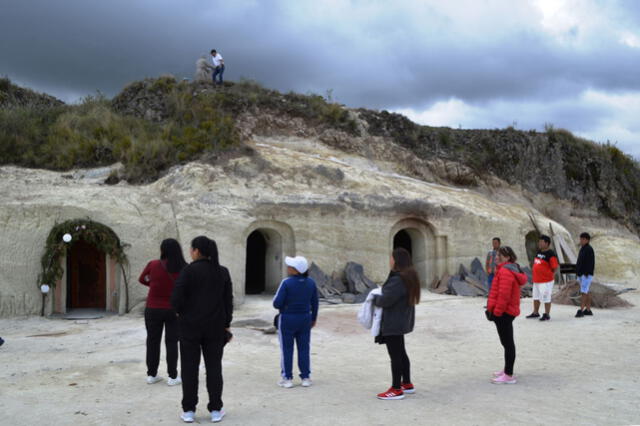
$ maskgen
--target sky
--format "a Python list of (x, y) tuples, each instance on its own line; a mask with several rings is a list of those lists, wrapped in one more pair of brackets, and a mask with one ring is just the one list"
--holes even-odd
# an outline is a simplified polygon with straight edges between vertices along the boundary
[(398, 0), (390, 1), (338, 0), (0, 0), (0, 74), (19, 84), (74, 102), (97, 91), (113, 97), (129, 82), (168, 73), (180, 78), (193, 78), (197, 58), (215, 47), (226, 60), (225, 79), (253, 79), (272, 89), (321, 94), (346, 105), (399, 112), (421, 124), (459, 128), (502, 128), (510, 126), (523, 130), (543, 130), (546, 125), (568, 129), (576, 135), (599, 142), (610, 142), (640, 160), (640, 0)]

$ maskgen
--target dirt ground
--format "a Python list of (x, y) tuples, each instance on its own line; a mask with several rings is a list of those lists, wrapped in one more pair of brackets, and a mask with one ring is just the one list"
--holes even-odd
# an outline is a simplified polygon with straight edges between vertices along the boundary
[[(379, 401), (374, 396), (390, 385), (389, 361), (384, 347), (376, 344), (354, 319), (358, 305), (322, 306), (318, 324), (312, 335), (312, 388), (283, 389), (276, 386), (280, 367), (277, 337), (246, 328), (234, 328), (235, 340), (227, 347), (224, 359), (225, 388), (223, 397), (227, 414), (222, 424), (243, 425), (344, 424), (363, 425), (414, 424), (471, 425), (494, 424), (640, 424), (638, 397), (640, 390), (640, 293), (636, 291), (622, 296), (637, 306), (629, 309), (594, 310), (595, 317), (574, 319), (574, 307), (556, 305), (552, 310), (552, 321), (544, 323), (519, 317), (514, 324), (517, 350), (516, 371), (519, 384), (497, 386), (488, 382), (492, 371), (502, 368), (502, 350), (493, 324), (486, 321), (483, 312), (484, 299), (442, 296), (426, 293), (417, 310), (416, 330), (406, 339), (417, 392), (399, 401)], [(108, 425), (179, 424), (181, 387), (168, 387), (164, 381), (150, 386), (145, 383), (145, 331), (142, 318), (136, 314), (81, 321), (37, 318), (0, 319), (0, 335), (7, 341), (0, 349), (0, 425), (69, 424)], [(269, 299), (256, 296), (236, 311), (235, 320), (260, 319), (270, 321), (273, 315)], [(200, 402), (197, 413), (198, 423), (209, 423), (204, 385), (204, 369), (201, 373)], [(523, 315), (530, 312), (531, 299), (522, 300)], [(165, 366), (161, 363), (161, 375), (166, 378)]]

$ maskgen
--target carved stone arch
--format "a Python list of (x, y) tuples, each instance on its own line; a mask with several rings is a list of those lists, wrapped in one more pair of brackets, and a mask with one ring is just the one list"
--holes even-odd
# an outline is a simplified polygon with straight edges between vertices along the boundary
[(107, 225), (88, 219), (73, 219), (55, 225), (49, 233), (43, 259), (43, 270), (39, 279), (43, 283), (53, 287), (43, 306), (43, 314), (67, 314), (77, 309), (87, 309), (125, 314), (128, 310), (128, 287), (124, 269), (128, 262), (127, 257), (124, 253), (124, 247), (115, 231)]
[(280, 282), (286, 274), (286, 270), (283, 257), (295, 255), (295, 241), (293, 229), (286, 223), (273, 220), (256, 220), (248, 226), (242, 236), (245, 249), (244, 258), (245, 269), (243, 290), (243, 294), (275, 293)]
[(409, 250), (412, 255), (412, 260), (420, 278), (421, 285), (425, 287), (439, 275), (437, 268), (438, 249), (436, 239), (436, 235), (433, 226), (424, 220), (419, 218), (404, 218), (396, 223), (391, 229), (389, 236), (389, 244), (390, 252), (397, 247), (404, 247)]

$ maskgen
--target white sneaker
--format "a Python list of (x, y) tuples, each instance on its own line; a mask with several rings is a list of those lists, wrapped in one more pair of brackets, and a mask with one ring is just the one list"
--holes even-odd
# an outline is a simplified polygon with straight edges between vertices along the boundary
[(220, 411), (211, 411), (211, 421), (214, 422), (220, 422), (223, 418), (225, 414), (224, 410), (221, 409)]
[(147, 376), (146, 382), (148, 383), (146, 384), (154, 384), (162, 380), (163, 379), (159, 376)]
[(288, 379), (283, 379), (278, 382), (278, 385), (284, 388), (291, 388), (294, 386), (292, 380)]
[(312, 382), (310, 378), (303, 378), (302, 381), (301, 385), (304, 387), (310, 387), (312, 384)]
[(174, 386), (182, 384), (182, 381), (180, 377), (178, 375), (175, 379), (171, 378), (170, 377), (167, 381), (167, 385), (170, 386)]
[(186, 423), (193, 423), (195, 420), (195, 412), (193, 411), (186, 411), (188, 412), (183, 412), (180, 417)]

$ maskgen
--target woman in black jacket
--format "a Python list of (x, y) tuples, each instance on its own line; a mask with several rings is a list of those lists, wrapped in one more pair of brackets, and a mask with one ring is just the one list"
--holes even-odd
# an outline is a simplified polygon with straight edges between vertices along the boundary
[(205, 362), (209, 401), (208, 408), (213, 422), (221, 421), (225, 413), (222, 409), (223, 404), (221, 398), (223, 385), (222, 366), (223, 347), (230, 338), (229, 328), (232, 319), (233, 305), (232, 284), (228, 270), (219, 264), (217, 244), (203, 235), (194, 239), (191, 244), (191, 255), (193, 262), (184, 268), (176, 282), (172, 297), (172, 304), (179, 316), (178, 320), (180, 331), (180, 349), (183, 397), (182, 401), (183, 413), (180, 417), (189, 424), (195, 420), (195, 411), (198, 400), (198, 377), (201, 351)]
[(405, 349), (404, 335), (413, 331), (415, 320), (415, 305), (419, 303), (420, 297), (420, 284), (418, 276), (413, 266), (410, 253), (405, 248), (397, 248), (393, 251), (390, 261), (391, 272), (382, 288), (382, 295), (374, 298), (374, 305), (383, 308), (380, 335), (376, 338), (376, 342), (386, 344), (391, 361), (392, 379), (392, 385), (389, 390), (377, 395), (378, 399), (388, 400), (403, 399), (406, 393), (414, 393), (415, 390), (410, 378), (410, 361)]

